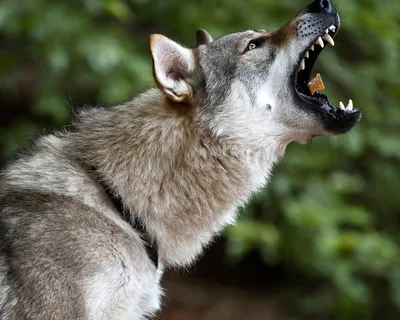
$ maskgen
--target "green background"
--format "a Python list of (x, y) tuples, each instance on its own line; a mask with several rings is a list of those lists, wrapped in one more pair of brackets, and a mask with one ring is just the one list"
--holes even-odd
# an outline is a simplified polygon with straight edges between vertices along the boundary
[[(346, 136), (316, 138), (310, 146), (290, 145), (283, 160), (277, 167), (267, 188), (255, 196), (243, 215), (238, 226), (227, 230), (226, 262), (237, 263), (253, 250), (260, 252), (267, 270), (272, 264), (295, 271), (315, 284), (311, 293), (297, 296), (298, 309), (291, 319), (307, 318), (312, 315), (321, 319), (374, 318), (385, 313), (385, 320), (400, 314), (400, 121), (400, 4), (398, 0), (336, 0), (335, 4), (341, 16), (342, 26), (336, 40), (336, 46), (325, 49), (314, 70), (322, 73), (326, 88), (325, 92), (335, 105), (352, 97), (356, 108), (363, 110), (363, 117), (359, 125)], [(0, 4), (0, 46), (1, 158), (4, 162), (19, 148), (25, 145), (32, 134), (61, 127), (68, 123), (68, 115), (73, 105), (118, 103), (153, 85), (148, 39), (151, 33), (161, 33), (189, 46), (195, 46), (195, 30), (200, 27), (207, 29), (215, 38), (238, 30), (263, 28), (273, 30), (285, 23), (309, 2), (281, 0), (159, 0), (155, 1), (143, 0), (30, 0), (26, 1), (2, 0)]]

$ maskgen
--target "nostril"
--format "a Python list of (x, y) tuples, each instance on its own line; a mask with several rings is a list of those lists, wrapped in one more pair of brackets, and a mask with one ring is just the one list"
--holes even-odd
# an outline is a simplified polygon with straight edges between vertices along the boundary
[(337, 12), (332, 3), (332, 0), (314, 0), (314, 2), (306, 8), (306, 11), (310, 13), (337, 13)]

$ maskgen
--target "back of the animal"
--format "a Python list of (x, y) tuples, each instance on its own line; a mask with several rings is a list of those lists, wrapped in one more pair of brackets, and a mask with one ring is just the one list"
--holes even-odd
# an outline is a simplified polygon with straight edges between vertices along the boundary
[[(67, 199), (62, 191), (68, 182), (80, 179), (79, 168), (60, 151), (58, 143), (62, 141), (53, 135), (41, 139), (27, 152), (4, 168), (0, 178), (0, 319), (14, 320), (29, 319), (80, 319), (83, 308), (80, 290), (75, 282), (82, 276), (81, 258), (86, 254), (81, 241), (80, 223), (70, 212), (82, 210), (81, 205), (72, 198)], [(69, 260), (65, 258), (71, 250), (76, 251), (75, 259)], [(53, 314), (45, 314), (49, 311)]]

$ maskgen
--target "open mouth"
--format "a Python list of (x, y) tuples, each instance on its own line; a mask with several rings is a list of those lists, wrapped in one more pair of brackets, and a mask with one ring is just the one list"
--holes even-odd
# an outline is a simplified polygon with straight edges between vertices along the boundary
[[(346, 107), (341, 101), (338, 107), (334, 107), (329, 101), (327, 96), (317, 91), (324, 88), (321, 78), (319, 74), (313, 79), (311, 81), (311, 72), (316, 61), (321, 52), (328, 46), (335, 46), (334, 38), (338, 30), (338, 23), (333, 23), (326, 28), (322, 35), (321, 33), (318, 38), (313, 40), (310, 44), (307, 50), (303, 51), (300, 56), (298, 66), (294, 72), (295, 90), (300, 101), (307, 105), (311, 105), (315, 108), (324, 113), (325, 118), (329, 117), (329, 122), (331, 122), (333, 127), (333, 122), (335, 122), (334, 129), (335, 132), (345, 132), (344, 127), (347, 127), (346, 123), (357, 118), (357, 122), (360, 117), (360, 111), (354, 108), (352, 100), (349, 101)], [(341, 127), (340, 123), (343, 123), (343, 129), (339, 128)]]
[[(313, 90), (310, 80), (313, 67), (318, 57), (323, 50), (325, 48), (329, 45), (334, 46), (335, 44), (333, 39), (337, 31), (338, 27), (333, 24), (325, 30), (325, 34), (321, 35), (317, 39), (306, 51), (302, 56), (303, 56), (299, 64), (297, 72), (296, 85), (296, 89), (299, 94), (304, 98), (319, 105), (329, 103), (327, 96), (317, 91)], [(312, 79), (318, 82), (316, 86), (320, 89), (323, 89), (322, 79), (319, 76), (319, 79)]]

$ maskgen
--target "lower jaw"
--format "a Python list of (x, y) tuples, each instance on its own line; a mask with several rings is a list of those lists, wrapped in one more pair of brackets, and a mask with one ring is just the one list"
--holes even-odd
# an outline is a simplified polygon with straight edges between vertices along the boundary
[(297, 94), (300, 98), (301, 101), (302, 99), (304, 103), (313, 105), (310, 107), (320, 108), (326, 105), (331, 106), (331, 104), (329, 102), (328, 97), (324, 95), (319, 93), (313, 96), (310, 96), (302, 93), (297, 90), (296, 91)]
[(297, 91), (298, 100), (297, 100), (300, 105), (303, 105), (303, 109), (305, 109), (309, 112), (314, 114), (321, 122), (321, 126), (323, 132), (319, 132), (315, 134), (315, 136), (324, 135), (332, 135), (341, 134), (346, 132), (350, 130), (359, 120), (361, 116), (361, 112), (359, 110), (355, 109), (350, 110), (337, 108), (331, 105), (327, 97), (321, 94), (321, 99), (316, 98), (308, 96)]

